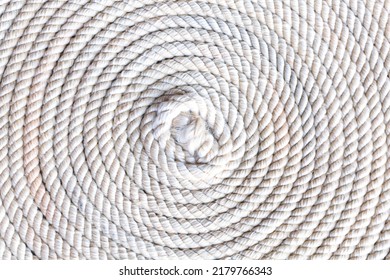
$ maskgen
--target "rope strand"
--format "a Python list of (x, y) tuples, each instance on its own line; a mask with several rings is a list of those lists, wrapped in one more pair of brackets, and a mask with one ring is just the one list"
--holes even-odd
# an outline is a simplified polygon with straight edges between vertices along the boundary
[(136, 0), (132, 1), (98, 0), (31, 0), (21, 1), (3, 0), (0, 4), (0, 259), (390, 259), (390, 41), (389, 0), (320, 1), (197, 0)]

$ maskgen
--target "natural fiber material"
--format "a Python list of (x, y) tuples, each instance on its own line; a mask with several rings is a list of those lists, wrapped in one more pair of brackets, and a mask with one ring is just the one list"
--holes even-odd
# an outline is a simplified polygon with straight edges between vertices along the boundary
[(390, 76), (390, 1), (367, 1), (193, 0), (172, 1), (50, 0), (0, 1), (0, 259), (15, 259), (225, 259), (381, 259), (390, 258)]

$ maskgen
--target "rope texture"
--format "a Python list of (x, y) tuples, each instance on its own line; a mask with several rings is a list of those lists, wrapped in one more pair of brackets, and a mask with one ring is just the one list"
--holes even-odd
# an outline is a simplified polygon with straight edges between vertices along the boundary
[(146, 0), (142, 1), (84, 0), (36, 0), (20, 1), (0, 0), (0, 259), (386, 259), (390, 259), (390, 37), (390, 0), (309, 0), (305, 1), (257, 0)]

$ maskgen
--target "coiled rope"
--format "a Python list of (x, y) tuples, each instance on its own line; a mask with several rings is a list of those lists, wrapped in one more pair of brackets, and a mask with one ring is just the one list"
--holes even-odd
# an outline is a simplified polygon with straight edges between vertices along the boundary
[(0, 255), (2, 259), (356, 259), (390, 259), (390, 95), (390, 0), (329, 0), (284, 1), (276, 0), (146, 0), (142, 1), (82, 0), (37, 0), (19, 1), (1, 0), (0, 5)]

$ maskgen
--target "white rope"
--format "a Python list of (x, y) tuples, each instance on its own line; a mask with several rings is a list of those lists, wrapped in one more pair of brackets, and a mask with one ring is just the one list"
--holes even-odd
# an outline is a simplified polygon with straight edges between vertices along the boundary
[(0, 0), (0, 259), (276, 259), (390, 259), (390, 54), (390, 0), (327, 0), (288, 1), (274, 0), (146, 0), (142, 1), (84, 0)]

